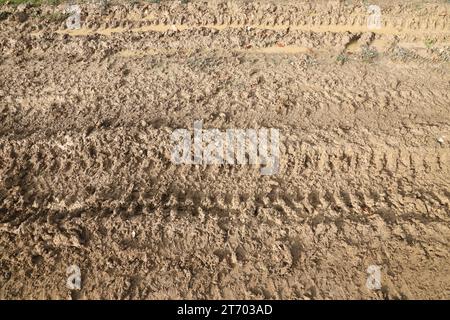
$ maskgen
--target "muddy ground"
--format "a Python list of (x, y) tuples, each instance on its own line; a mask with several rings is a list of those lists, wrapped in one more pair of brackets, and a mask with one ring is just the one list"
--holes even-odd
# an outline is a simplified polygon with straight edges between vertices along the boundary
[[(447, 1), (372, 1), (382, 8), (382, 29), (367, 29), (367, 1), (199, 2), (164, 1), (157, 3), (81, 4), (82, 29), (67, 30), (62, 6), (1, 6), (0, 16), (0, 298), (5, 299), (353, 299), (450, 299), (450, 6)], [(171, 160), (171, 132), (178, 128), (191, 129), (195, 120), (203, 120), (204, 128), (278, 128), (281, 137), (279, 174), (262, 176), (257, 165), (174, 165)], [(68, 290), (66, 270), (73, 264), (81, 269), (81, 290)], [(381, 288), (375, 291), (366, 286), (368, 266), (381, 267)]]

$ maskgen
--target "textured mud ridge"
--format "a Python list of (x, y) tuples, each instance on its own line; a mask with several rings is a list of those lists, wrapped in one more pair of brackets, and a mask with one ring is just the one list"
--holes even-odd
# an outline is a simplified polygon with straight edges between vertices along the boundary
[[(450, 92), (449, 5), (441, 2), (425, 3), (379, 2), (383, 12), (383, 27), (377, 31), (366, 29), (366, 7), (348, 2), (259, 2), (205, 2), (117, 5), (105, 8), (91, 4), (82, 6), (82, 28), (73, 32), (65, 29), (60, 7), (1, 8), (0, 30), (0, 298), (118, 299), (187, 298), (383, 299), (450, 298)], [(178, 128), (192, 129), (194, 120), (203, 120), (204, 128), (277, 128), (281, 135), (280, 173), (262, 177), (257, 166), (175, 165), (171, 162), (171, 132)], [(66, 267), (76, 264), (81, 268), (81, 291), (66, 288)], [(382, 267), (381, 290), (368, 290), (366, 270), (371, 264)]]

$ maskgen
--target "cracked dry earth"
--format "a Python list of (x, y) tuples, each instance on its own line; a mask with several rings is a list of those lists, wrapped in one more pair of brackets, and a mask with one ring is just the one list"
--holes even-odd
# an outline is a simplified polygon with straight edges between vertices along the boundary
[[(447, 1), (378, 1), (383, 13), (381, 30), (367, 29), (367, 8), (358, 1), (304, 2), (159, 2), (110, 5), (81, 4), (82, 29), (66, 30), (62, 7), (0, 6), (0, 299), (242, 299), (450, 299), (450, 157), (450, 9)], [(171, 131), (178, 128), (192, 129), (194, 120), (203, 120), (203, 128), (277, 128), (281, 136), (279, 174), (262, 177), (257, 166), (176, 165), (171, 162)], [(78, 265), (81, 271), (81, 291), (66, 288), (67, 266)], [(377, 291), (366, 288), (368, 266), (381, 267), (381, 288)]]

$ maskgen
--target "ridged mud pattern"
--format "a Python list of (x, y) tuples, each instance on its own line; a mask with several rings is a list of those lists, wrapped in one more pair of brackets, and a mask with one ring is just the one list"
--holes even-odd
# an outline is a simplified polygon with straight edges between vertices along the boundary
[[(48, 17), (54, 7), (26, 8), (26, 21), (11, 7), (3, 6), (0, 11), (12, 12), (0, 25), (0, 298), (97, 298), (130, 299), (278, 298), (295, 299), (371, 298), (375, 299), (450, 298), (448, 275), (450, 271), (450, 134), (449, 5), (442, 3), (407, 3), (381, 1), (383, 28), (368, 31), (364, 5), (334, 2), (194, 2), (186, 4), (164, 1), (160, 4), (113, 5), (104, 10), (94, 5), (83, 5), (83, 28), (69, 32), (58, 19)], [(171, 162), (171, 133), (178, 128), (192, 129), (195, 120), (203, 120), (203, 128), (232, 129), (277, 128), (280, 133), (280, 169), (277, 175), (262, 176), (257, 165), (176, 165)], [(82, 271), (82, 290), (73, 292), (66, 288), (66, 268), (76, 263)], [(382, 272), (382, 290), (370, 291), (366, 286), (368, 265), (380, 265)]]
[[(98, 24), (99, 17), (108, 28), (131, 28), (144, 25), (151, 26), (155, 29), (173, 25), (184, 26), (208, 26), (212, 28), (258, 26), (265, 29), (289, 27), (295, 29), (314, 31), (322, 29), (330, 31), (356, 28), (360, 31), (367, 31), (367, 7), (363, 6), (347, 5), (343, 3), (327, 4), (320, 3), (312, 4), (288, 4), (230, 3), (210, 4), (203, 2), (195, 2), (185, 5), (176, 2), (167, 4), (155, 4), (142, 7), (138, 5), (133, 8), (126, 6), (113, 8), (100, 17), (96, 14), (86, 16), (85, 21), (87, 25)], [(416, 32), (419, 31), (448, 34), (449, 26), (448, 5), (425, 4), (419, 7), (413, 4), (394, 5), (382, 6), (382, 28), (375, 32), (386, 33)]]
[[(251, 27), (269, 30), (286, 29), (313, 32), (369, 32), (397, 35), (406, 34), (412, 34), (420, 38), (425, 34), (438, 36), (441, 40), (448, 40), (450, 25), (450, 19), (448, 5), (429, 3), (418, 5), (414, 3), (406, 4), (386, 3), (380, 5), (382, 12), (382, 29), (368, 30), (367, 25), (367, 7), (363, 5), (346, 4), (341, 2), (317, 3), (257, 3), (193, 2), (186, 4), (170, 1), (165, 3), (155, 4), (116, 5), (105, 10), (96, 5), (81, 5), (83, 12), (83, 26), (81, 30), (68, 32), (75, 34), (85, 34), (94, 32), (107, 33), (129, 31), (167, 31), (173, 29), (189, 29), (195, 27), (204, 27), (218, 29)], [(37, 30), (48, 29), (50, 24), (55, 24), (59, 19), (50, 19), (49, 13), (60, 12), (63, 8), (38, 11), (37, 17), (23, 25), (23, 30)], [(56, 26), (56, 30), (62, 30), (66, 28), (64, 22)], [(2, 29), (7, 29), (7, 25), (1, 25)]]

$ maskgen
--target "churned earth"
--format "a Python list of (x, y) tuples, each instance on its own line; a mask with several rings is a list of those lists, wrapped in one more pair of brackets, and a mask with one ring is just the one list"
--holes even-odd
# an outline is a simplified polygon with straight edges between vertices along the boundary
[[(63, 6), (0, 6), (0, 299), (450, 299), (450, 4), (446, 1), (372, 1), (382, 9), (381, 29), (368, 29), (368, 2), (362, 1), (289, 1), (182, 1), (115, 3), (81, 3), (81, 29), (68, 31)], [(175, 165), (171, 160), (173, 129), (192, 129), (195, 120), (202, 120), (206, 130), (277, 128), (280, 133), (280, 169), (277, 174), (263, 176), (255, 165)], [(74, 265), (81, 269), (81, 290), (67, 288), (67, 267)], [(367, 287), (369, 265), (381, 269), (381, 288)]]

